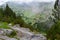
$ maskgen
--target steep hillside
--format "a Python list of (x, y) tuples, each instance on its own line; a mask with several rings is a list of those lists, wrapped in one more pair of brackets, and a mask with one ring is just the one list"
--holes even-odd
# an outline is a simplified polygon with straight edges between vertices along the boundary
[(30, 19), (25, 21), (31, 21), (31, 22), (35, 20), (33, 19), (39, 19), (40, 17), (40, 20), (44, 21), (48, 20), (48, 18), (52, 12), (53, 6), (54, 6), (54, 2), (36, 2), (24, 3), (11, 2), (5, 2), (7, 3), (2, 5), (0, 6), (4, 8), (6, 5), (7, 4), (8, 4), (11, 9), (17, 14), (21, 14), (25, 17), (27, 17), (27, 19)]

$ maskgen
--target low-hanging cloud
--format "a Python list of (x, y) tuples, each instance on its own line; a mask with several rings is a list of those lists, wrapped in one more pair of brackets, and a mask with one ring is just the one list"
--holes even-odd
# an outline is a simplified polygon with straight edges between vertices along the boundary
[(1, 5), (6, 2), (8, 1), (12, 1), (16, 2), (14, 1), (19, 2), (28, 2), (26, 3), (34, 1), (43, 2), (47, 2), (54, 1), (56, 0), (0, 0), (0, 5)]

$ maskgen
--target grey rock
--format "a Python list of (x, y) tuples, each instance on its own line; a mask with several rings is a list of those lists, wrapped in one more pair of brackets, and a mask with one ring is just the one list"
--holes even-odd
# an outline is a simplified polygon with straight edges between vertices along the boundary
[(17, 31), (17, 37), (21, 39), (19, 40), (46, 40), (46, 37), (44, 35), (40, 34), (35, 34), (31, 32), (30, 31), (27, 27), (27, 30), (26, 28), (18, 27), (15, 25), (14, 27), (10, 27), (14, 30)]
[(15, 38), (8, 38), (10, 37), (0, 35), (0, 39), (7, 40), (18, 40)]
[(0, 29), (0, 35), (3, 35), (4, 33), (3, 29)]
[(3, 29), (4, 33), (4, 35), (10, 35), (13, 31), (14, 30), (8, 29)]

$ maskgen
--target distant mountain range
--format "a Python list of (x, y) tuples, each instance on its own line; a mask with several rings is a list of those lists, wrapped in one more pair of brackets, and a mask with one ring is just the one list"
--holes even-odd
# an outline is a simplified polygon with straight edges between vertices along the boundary
[(5, 2), (7, 3), (2, 5), (0, 6), (4, 8), (6, 5), (7, 4), (8, 4), (11, 9), (15, 12), (17, 13), (15, 14), (22, 13), (24, 14), (24, 16), (32, 18), (33, 17), (37, 17), (38, 15), (42, 15), (45, 20), (52, 12), (53, 6), (54, 6), (54, 2), (35, 2), (25, 3), (21, 3), (21, 4), (17, 2)]

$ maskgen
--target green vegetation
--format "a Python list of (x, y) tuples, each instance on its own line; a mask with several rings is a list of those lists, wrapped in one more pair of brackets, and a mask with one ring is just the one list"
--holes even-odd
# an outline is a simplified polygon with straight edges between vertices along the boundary
[(47, 25), (45, 23), (47, 22), (37, 22), (35, 23), (33, 28), (39, 32), (42, 32), (46, 33), (49, 28), (45, 26)]
[[(8, 27), (8, 23), (11, 23), (15, 25), (15, 24), (20, 24), (20, 27), (25, 27), (25, 28), (29, 28), (31, 31), (35, 31), (37, 34), (39, 32), (43, 34), (47, 33), (46, 37), (47, 37), (48, 40), (50, 39), (50, 40), (55, 40), (56, 39), (56, 40), (60, 40), (60, 9), (57, 3), (58, 2), (58, 0), (56, 2), (54, 6), (53, 14), (54, 18), (51, 19), (53, 20), (54, 24), (51, 26), (51, 28), (49, 28), (49, 26), (47, 26), (47, 25), (51, 24), (49, 23), (49, 24), (47, 23), (48, 22), (48, 20), (46, 22), (40, 22), (41, 19), (45, 19), (40, 17), (40, 15), (38, 17), (40, 17), (38, 20), (37, 19), (34, 19), (34, 20), (30, 19), (29, 18), (25, 17), (25, 20), (24, 20), (24, 18), (22, 17), (27, 16), (30, 11), (28, 10), (28, 12), (27, 11), (24, 11), (25, 14), (27, 14), (22, 16), (21, 16), (21, 13), (17, 14), (17, 16), (16, 16), (16, 13), (12, 11), (12, 9), (11, 8), (9, 8), (8, 4), (6, 5), (6, 8), (3, 10), (3, 8), (0, 8), (0, 21), (2, 21), (0, 22), (0, 28), (6, 28), (6, 29), (10, 27)], [(16, 32), (15, 31), (11, 33), (11, 35), (8, 35), (9, 37), (14, 37), (16, 35)], [(30, 20), (32, 20), (31, 23)], [(32, 24), (32, 22), (35, 22)], [(25, 21), (25, 20), (27, 20)], [(27, 23), (26, 22), (27, 21)], [(23, 13), (22, 13), (23, 14)], [(42, 15), (41, 15), (42, 16)]]
[(8, 28), (8, 23), (4, 22), (0, 22), (0, 28), (9, 29), (11, 28), (9, 26)]
[(52, 26), (48, 31), (47, 34), (47, 39), (54, 40), (60, 40), (60, 14), (59, 16), (60, 12), (60, 9), (58, 5), (59, 0), (57, 0), (55, 3), (54, 9), (53, 12), (53, 16), (54, 16), (53, 20), (54, 24)]
[(11, 37), (11, 38), (16, 36), (16, 31), (11, 31), (13, 32), (9, 35), (5, 34), (9, 37)]
[[(33, 18), (32, 19), (25, 17), (25, 21), (23, 18), (24, 16), (25, 15), (21, 16), (21, 13), (17, 14), (17, 15), (16, 17), (16, 13), (12, 11), (11, 7), (10, 9), (7, 3), (6, 6), (4, 10), (2, 9), (4, 8), (0, 8), (1, 12), (0, 10), (0, 14), (1, 16), (0, 21), (4, 22), (11, 23), (15, 25), (16, 24), (20, 24), (21, 27), (23, 27), (31, 29), (31, 31), (35, 31), (42, 32), (46, 32), (47, 27), (45, 27), (45, 22), (41, 23), (43, 22), (38, 23), (40, 22), (35, 22), (34, 21), (35, 19), (33, 20), (32, 21)], [(33, 24), (34, 25), (30, 25), (33, 23), (32, 22), (34, 22)], [(37, 21), (41, 20), (39, 19), (40, 20), (36, 20)], [(30, 20), (32, 20), (31, 23)], [(28, 13), (27, 11), (26, 13)], [(23, 13), (22, 12), (22, 14), (23, 14)], [(40, 15), (39, 14), (39, 16), (40, 16)], [(27, 21), (27, 22), (26, 23), (26, 21)], [(41, 26), (42, 26), (42, 27), (41, 28)]]
[(54, 39), (60, 40), (60, 21), (57, 22), (57, 23), (52, 26), (49, 30), (47, 34), (47, 38), (51, 40), (56, 40)]
[[(17, 14), (13, 12), (11, 8), (9, 8), (8, 4), (6, 4), (6, 8), (3, 10), (1, 7), (0, 10), (1, 10), (0, 13), (1, 16), (0, 21), (8, 23), (13, 23), (15, 25), (16, 24), (20, 24), (21, 27), (31, 28), (29, 29), (33, 30), (31, 25), (26, 23), (25, 22), (19, 13), (17, 17), (16, 15)], [(7, 24), (6, 27), (5, 26), (5, 25), (1, 26), (6, 28), (7, 28)]]

